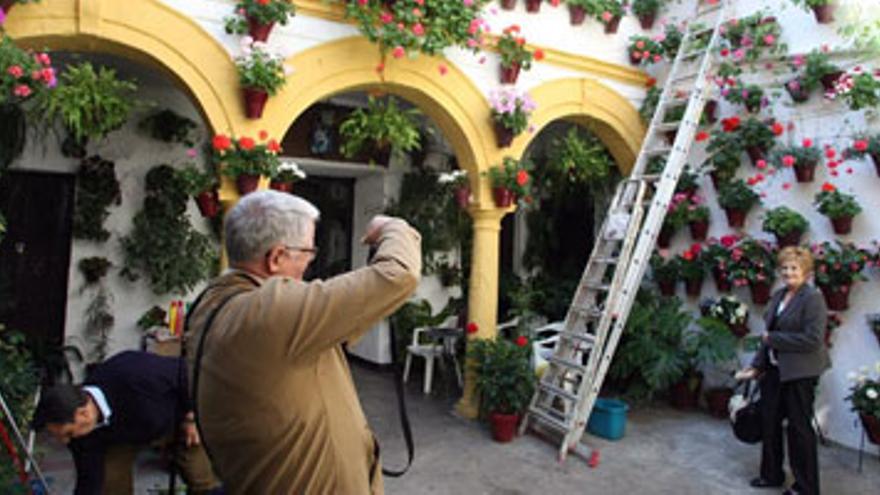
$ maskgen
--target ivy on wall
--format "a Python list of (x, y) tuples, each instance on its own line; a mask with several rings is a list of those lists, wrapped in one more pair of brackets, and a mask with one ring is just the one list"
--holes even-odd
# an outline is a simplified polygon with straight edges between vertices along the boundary
[(115, 164), (98, 156), (93, 156), (82, 161), (77, 174), (77, 189), (73, 219), (73, 236), (77, 239), (105, 242), (110, 236), (110, 232), (104, 228), (104, 222), (109, 215), (109, 207), (114, 204), (121, 205), (121, 195), (120, 186), (115, 173)]

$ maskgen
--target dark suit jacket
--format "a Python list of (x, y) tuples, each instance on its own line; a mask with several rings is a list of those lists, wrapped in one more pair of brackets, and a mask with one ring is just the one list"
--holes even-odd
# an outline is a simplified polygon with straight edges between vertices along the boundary
[(785, 287), (777, 291), (773, 296), (764, 317), (768, 332), (768, 340), (766, 344), (762, 343), (751, 365), (761, 371), (771, 365), (768, 354), (770, 349), (775, 350), (781, 381), (785, 382), (802, 378), (818, 377), (831, 365), (824, 339), (827, 319), (827, 309), (823, 296), (815, 287), (804, 284), (786, 305), (781, 314), (777, 315), (777, 309), (786, 291)]
[(163, 357), (143, 352), (127, 351), (116, 355), (96, 367), (85, 380), (83, 385), (98, 387), (104, 394), (111, 410), (110, 425), (97, 428), (87, 435), (70, 441), (69, 447), (74, 457), (77, 473), (76, 495), (100, 494), (103, 486), (105, 449), (111, 444), (146, 444), (172, 432), (176, 423), (182, 420), (186, 411), (192, 410), (188, 395), (186, 367), (176, 358)]

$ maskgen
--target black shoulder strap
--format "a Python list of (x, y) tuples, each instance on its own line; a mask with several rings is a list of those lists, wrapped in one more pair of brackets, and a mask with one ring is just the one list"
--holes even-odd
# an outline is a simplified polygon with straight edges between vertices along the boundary
[[(385, 476), (394, 477), (399, 477), (405, 474), (411, 466), (414, 459), (414, 444), (406, 406), (402, 372), (399, 362), (396, 355), (395, 336), (396, 338), (394, 324), (390, 322), (392, 357), (395, 387), (397, 397), (399, 417), (408, 453), (408, 460), (406, 466), (400, 470), (391, 470), (384, 468), (382, 471)], [(376, 446), (377, 453), (376, 457), (378, 460), (378, 442)]]

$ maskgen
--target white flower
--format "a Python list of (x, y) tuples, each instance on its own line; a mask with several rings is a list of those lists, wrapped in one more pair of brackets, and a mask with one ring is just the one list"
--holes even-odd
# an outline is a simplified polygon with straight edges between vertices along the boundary
[(466, 171), (462, 170), (456, 170), (454, 171), (441, 173), (438, 177), (438, 183), (443, 184), (447, 184), (455, 182), (462, 178), (466, 176)]
[(869, 399), (873, 400), (877, 399), (880, 394), (878, 394), (877, 390), (873, 388), (868, 388), (866, 391), (866, 395)]
[(254, 39), (250, 36), (245, 36), (240, 39), (240, 47), (243, 49), (247, 47), (249, 49), (254, 42)]
[(291, 160), (284, 160), (279, 166), (279, 172), (289, 171), (290, 172), (300, 179), (305, 179), (307, 175), (305, 173), (298, 165), (297, 163)]
[(736, 311), (736, 313), (737, 317), (741, 318), (745, 317), (746, 313), (746, 309), (740, 306)]

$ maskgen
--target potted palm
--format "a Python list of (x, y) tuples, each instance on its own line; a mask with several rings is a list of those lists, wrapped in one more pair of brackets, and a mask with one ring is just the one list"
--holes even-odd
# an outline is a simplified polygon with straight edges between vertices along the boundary
[(508, 442), (513, 439), (520, 416), (527, 406), (534, 391), (535, 376), (529, 364), (530, 357), (532, 352), (529, 340), (524, 336), (520, 336), (512, 341), (499, 337), (494, 340), (482, 339), (475, 339), (468, 342), (468, 353), (472, 369), (477, 376), (475, 386), (480, 402), (481, 414), (490, 421), (493, 438), (499, 442)]
[(220, 211), (220, 203), (217, 188), (217, 183), (216, 176), (212, 173), (200, 170), (196, 166), (191, 164), (180, 170), (176, 171), (177, 179), (181, 181), (185, 192), (194, 198), (202, 215), (207, 218), (215, 218)]
[(418, 119), (420, 112), (415, 108), (401, 108), (395, 98), (390, 97), (385, 100), (372, 97), (368, 98), (367, 109), (359, 108), (349, 114), (341, 123), (339, 129), (341, 140), (340, 150), (344, 156), (351, 158), (366, 153), (370, 153), (370, 161), (386, 164), (392, 152), (399, 154), (421, 149), (421, 137)]
[(705, 272), (705, 263), (701, 253), (701, 245), (695, 242), (687, 249), (677, 256), (681, 277), (685, 280), (686, 294), (691, 297), (699, 297)]
[(653, 277), (658, 286), (660, 292), (663, 296), (672, 297), (675, 295), (675, 288), (680, 272), (678, 264), (678, 259), (674, 257), (667, 258), (655, 251), (650, 258), (650, 264), (652, 271)]
[(792, 0), (795, 4), (800, 6), (806, 10), (812, 10), (813, 13), (818, 23), (823, 24), (827, 24), (834, 21), (834, 17), (835, 5), (831, 2), (834, 0)]
[(244, 37), (241, 45), (242, 55), (236, 57), (235, 62), (239, 77), (239, 82), (243, 92), (246, 116), (250, 119), (260, 119), (269, 95), (275, 95), (286, 82), (285, 66), (281, 56), (270, 52), (264, 43), (252, 41), (249, 37)]
[(875, 366), (875, 376), (870, 378), (867, 367), (863, 367), (857, 372), (849, 372), (848, 377), (852, 383), (850, 394), (846, 398), (851, 404), (852, 410), (857, 413), (869, 440), (875, 444), (880, 445), (880, 375), (880, 361)]
[(633, 0), (630, 7), (633, 14), (635, 14), (639, 20), (642, 29), (647, 30), (652, 29), (657, 15), (663, 5), (664, 1), (662, 0)]
[(731, 252), (731, 261), (729, 275), (734, 285), (739, 286), (749, 285), (753, 304), (766, 304), (770, 297), (770, 289), (775, 276), (775, 269), (776, 261), (774, 249), (768, 242), (750, 238), (742, 238)]
[(528, 93), (520, 93), (512, 88), (502, 88), (490, 94), (491, 117), (493, 121), (497, 144), (499, 148), (509, 147), (513, 139), (527, 129), (529, 124), (529, 117), (536, 107), (534, 102)]
[(295, 16), (295, 7), (293, 3), (287, 0), (239, 0), (235, 6), (235, 15), (225, 19), (225, 31), (230, 34), (242, 34), (247, 33), (256, 41), (265, 42), (275, 24), (286, 25), (291, 17)]
[(709, 238), (703, 250), (703, 257), (707, 265), (713, 276), (718, 292), (729, 292), (732, 287), (732, 282), (729, 276), (729, 269), (731, 265), (733, 250), (739, 239), (737, 235), (729, 234), (719, 238)]
[(865, 156), (869, 156), (873, 162), (877, 175), (880, 176), (880, 134), (868, 136), (861, 136), (854, 140), (853, 144), (845, 150), (845, 158), (862, 158)]
[(815, 257), (815, 276), (816, 284), (822, 291), (829, 309), (833, 311), (842, 311), (848, 309), (849, 296), (854, 282), (867, 279), (862, 273), (871, 255), (865, 250), (857, 247), (851, 243), (836, 242), (836, 246), (829, 241), (811, 246)]
[(531, 67), (532, 61), (539, 61), (543, 59), (543, 53), (541, 50), (529, 51), (525, 46), (525, 38), (520, 35), (520, 27), (517, 25), (511, 25), (504, 29), (502, 36), (498, 38), (497, 45), (497, 49), (501, 58), (500, 65), (501, 69), (500, 78), (502, 84), (515, 84), (518, 78), (520, 71), (528, 71)]
[(511, 157), (504, 157), (502, 164), (491, 168), (487, 172), (493, 191), (493, 196), (496, 206), (500, 208), (510, 207), (516, 200), (528, 200), (531, 180), (529, 173), (532, 164), (525, 160), (517, 160)]
[(235, 180), (240, 194), (245, 195), (256, 189), (261, 176), (271, 177), (277, 174), (279, 163), (278, 155), (281, 151), (281, 147), (275, 139), (263, 140), (259, 143), (253, 138), (246, 136), (235, 139), (222, 134), (214, 136), (212, 143), (214, 162), (219, 165), (221, 174)]
[(280, 163), (275, 174), (271, 178), (269, 187), (274, 190), (291, 193), (295, 182), (305, 179), (307, 174), (292, 160), (285, 160)]
[(762, 227), (763, 231), (772, 233), (776, 236), (779, 249), (789, 246), (795, 246), (799, 244), (802, 235), (808, 229), (809, 224), (805, 217), (793, 210), (785, 206), (781, 206), (768, 211), (763, 222)]
[(728, 221), (728, 225), (733, 228), (743, 228), (748, 211), (754, 206), (761, 203), (761, 199), (758, 193), (748, 186), (743, 179), (736, 179), (720, 186), (718, 197), (719, 204), (725, 211)]
[(834, 232), (839, 235), (845, 235), (850, 233), (852, 226), (852, 221), (855, 216), (863, 210), (854, 196), (840, 192), (833, 184), (826, 182), (822, 186), (821, 190), (815, 196), (814, 204), (819, 212), (826, 216), (831, 220)]
[(793, 168), (794, 170), (797, 182), (804, 183), (812, 182), (814, 180), (815, 170), (823, 155), (818, 148), (813, 146), (812, 140), (808, 138), (803, 140), (801, 146), (788, 146), (775, 149), (770, 161), (778, 167), (785, 168)]
[(617, 32), (621, 18), (625, 14), (623, 0), (589, 0), (587, 7), (587, 12), (604, 25), (604, 30), (606, 34), (613, 34)]

